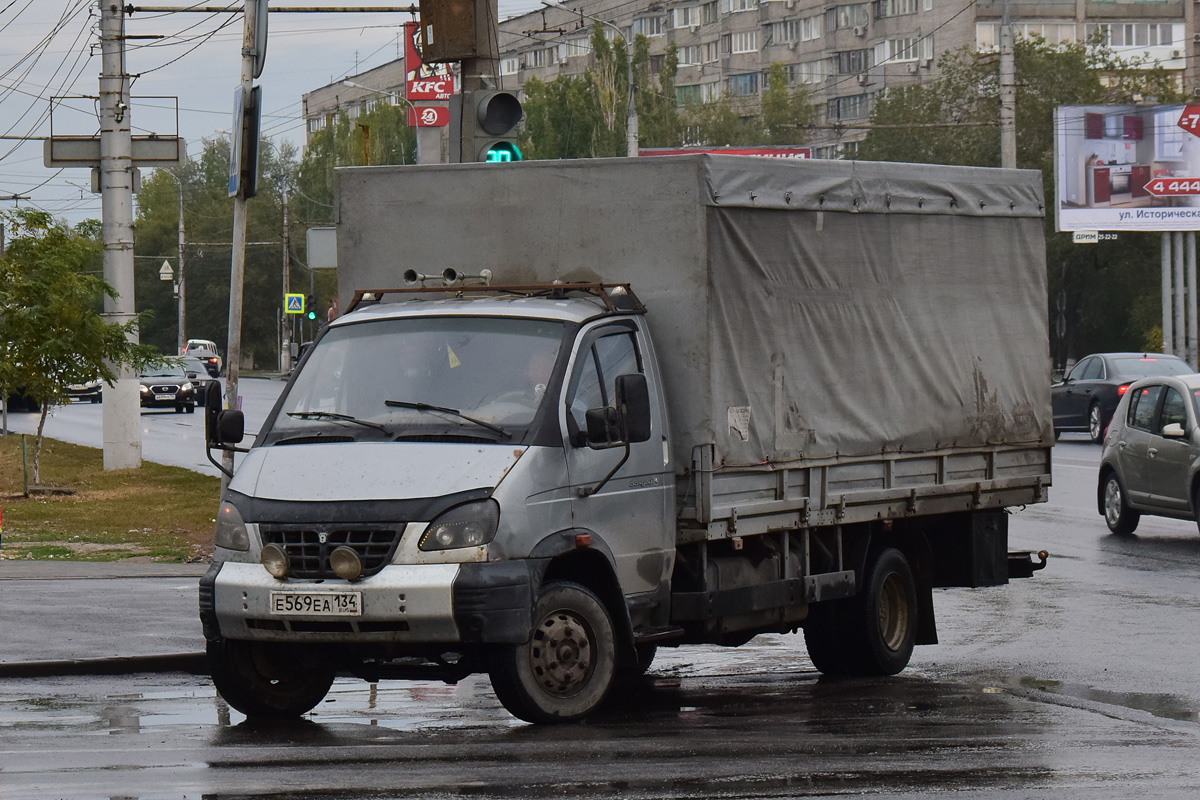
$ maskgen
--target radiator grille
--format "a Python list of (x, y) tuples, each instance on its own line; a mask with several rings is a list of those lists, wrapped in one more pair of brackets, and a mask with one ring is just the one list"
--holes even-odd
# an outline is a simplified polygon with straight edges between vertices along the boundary
[(265, 544), (276, 544), (287, 554), (291, 575), (298, 578), (336, 578), (329, 564), (329, 556), (338, 547), (347, 546), (353, 549), (362, 561), (364, 577), (376, 574), (390, 562), (405, 528), (405, 524), (373, 525), (345, 525), (333, 524), (319, 528), (308, 525), (261, 524), (260, 529)]

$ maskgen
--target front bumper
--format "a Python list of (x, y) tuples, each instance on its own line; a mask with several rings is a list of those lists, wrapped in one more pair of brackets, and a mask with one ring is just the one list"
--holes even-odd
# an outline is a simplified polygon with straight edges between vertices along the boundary
[[(200, 612), (206, 638), (288, 642), (438, 644), (463, 642), (516, 643), (526, 641), (531, 633), (534, 586), (538, 585), (543, 562), (534, 559), (502, 562), (447, 564), (389, 565), (374, 575), (352, 583), (339, 580), (276, 580), (258, 563), (225, 562), (213, 565), (200, 582)], [(288, 616), (271, 614), (271, 592), (362, 592), (362, 613), (358, 616)]]

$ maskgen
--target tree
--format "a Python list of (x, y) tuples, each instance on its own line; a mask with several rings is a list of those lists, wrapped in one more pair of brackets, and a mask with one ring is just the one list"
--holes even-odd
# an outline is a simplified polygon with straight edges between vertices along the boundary
[(100, 278), (102, 249), (99, 224), (92, 220), (71, 229), (45, 212), (21, 208), (6, 215), (12, 237), (4, 257), (0, 259), (0, 388), (17, 388), (40, 405), (41, 411), (36, 434), (33, 463), (33, 482), (40, 483), (40, 453), (48, 407), (64, 400), (67, 385), (100, 379), (113, 386), (122, 367), (143, 368), (158, 358), (154, 348), (132, 342), (142, 317), (123, 324), (106, 322), (101, 313), (104, 296), (116, 298), (115, 290)]
[(761, 144), (802, 144), (808, 139), (807, 128), (816, 121), (817, 113), (807, 89), (788, 87), (786, 69), (780, 63), (772, 63), (767, 74), (767, 84), (760, 98), (752, 96), (729, 96), (705, 103), (686, 106), (681, 115), (687, 134), (687, 143), (715, 146), (739, 146)]
[(768, 72), (768, 83), (762, 94), (761, 103), (761, 121), (763, 129), (763, 141), (770, 144), (803, 144), (807, 139), (807, 127), (817, 122), (817, 112), (807, 88), (788, 88), (786, 70), (781, 63), (772, 63)]
[[(940, 76), (934, 82), (887, 91), (877, 102), (870, 122), (888, 126), (872, 129), (859, 147), (857, 156), (864, 159), (999, 167), (999, 65), (997, 55), (964, 49), (945, 54), (938, 61)], [(1045, 218), (1050, 309), (1055, 309), (1061, 292), (1067, 292), (1068, 337), (1052, 348), (1055, 358), (1107, 350), (1140, 349), (1159, 319), (1159, 236), (1124, 232), (1119, 239), (1084, 248), (1073, 245), (1070, 236), (1055, 233), (1052, 209)], [(1014, 48), (1017, 78), (1017, 166), (1042, 170), (1044, 197), (1054, 198), (1053, 114), (1059, 105), (1174, 103), (1183, 101), (1169, 72), (1159, 67), (1145, 68), (1139, 61), (1120, 59), (1097, 41), (1051, 45), (1038, 38), (1020, 38)]]

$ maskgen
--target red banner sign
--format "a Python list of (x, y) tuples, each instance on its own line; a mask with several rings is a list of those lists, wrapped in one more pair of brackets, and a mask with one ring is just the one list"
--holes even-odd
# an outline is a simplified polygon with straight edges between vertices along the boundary
[(421, 29), (417, 23), (405, 23), (406, 53), (405, 59), (406, 77), (405, 97), (409, 100), (448, 100), (454, 94), (454, 79), (447, 65), (425, 65), (421, 60), (417, 46), (417, 38)]
[(448, 125), (449, 119), (449, 111), (447, 107), (439, 106), (410, 106), (408, 110), (408, 123), (410, 127), (443, 127)]
[(1195, 135), (1200, 136), (1200, 104), (1189, 104), (1184, 108), (1177, 125), (1186, 131)]
[(1152, 179), (1145, 187), (1146, 191), (1155, 196), (1183, 196), (1200, 195), (1200, 178), (1186, 177), (1166, 177)]

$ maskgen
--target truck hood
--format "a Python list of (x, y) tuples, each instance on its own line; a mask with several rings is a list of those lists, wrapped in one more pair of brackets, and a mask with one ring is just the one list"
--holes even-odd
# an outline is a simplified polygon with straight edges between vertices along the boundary
[(471, 489), (496, 487), (524, 452), (525, 448), (506, 444), (354, 442), (275, 446), (253, 449), (237, 467), (229, 489), (249, 496), (269, 500), (322, 501), (398, 500), (436, 497)]

